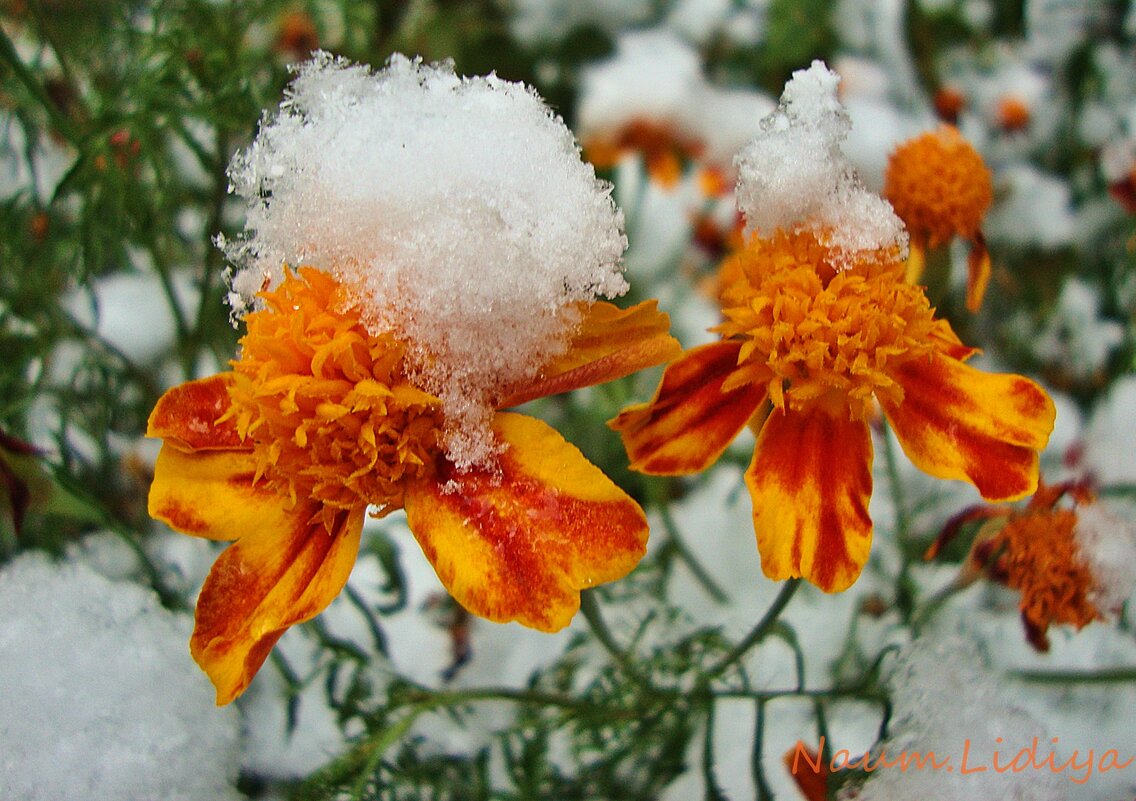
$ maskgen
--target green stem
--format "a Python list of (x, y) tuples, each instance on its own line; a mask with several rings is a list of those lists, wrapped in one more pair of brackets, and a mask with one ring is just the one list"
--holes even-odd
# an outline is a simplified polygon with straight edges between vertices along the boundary
[(603, 647), (629, 676), (641, 685), (648, 686), (646, 679), (641, 675), (626, 651), (616, 641), (604, 619), (595, 596), (595, 590), (583, 590), (581, 594), (581, 605), (580, 609), (592, 632)]
[(912, 611), (909, 621), (912, 629), (913, 634), (918, 634), (926, 622), (953, 596), (970, 586), (969, 584), (961, 584), (955, 581), (941, 589)]
[(367, 746), (359, 756), (366, 759), (365, 765), (352, 789), (352, 799), (361, 799), (366, 789), (367, 783), (375, 771), (385, 751), (407, 733), (420, 714), (426, 710), (422, 708), (415, 708), (398, 721), (379, 733), (379, 735), (368, 742)]
[(605, 716), (615, 719), (637, 719), (642, 712), (634, 709), (616, 708), (605, 709), (592, 702), (579, 699), (573, 696), (529, 690), (521, 690), (504, 687), (481, 687), (452, 690), (436, 691), (427, 690), (413, 691), (404, 696), (410, 704), (427, 709), (458, 706), (476, 702), (508, 702), (553, 707), (594, 716), (599, 711), (605, 712)]
[(808, 690), (798, 688), (778, 690), (750, 690), (736, 689), (715, 691), (714, 697), (721, 698), (752, 700), (761, 703), (784, 698), (792, 698), (814, 700), (859, 700), (883, 702), (887, 697), (882, 691), (871, 686), (859, 685)]
[(729, 596), (687, 546), (671, 513), (668, 504), (664, 501), (658, 488), (659, 482), (651, 481), (648, 488), (650, 503), (659, 513), (670, 544), (675, 553), (691, 572), (695, 579), (715, 602), (726, 605), (730, 600)]
[(704, 687), (726, 671), (743, 657), (754, 646), (770, 633), (782, 612), (801, 584), (801, 579), (789, 579), (784, 585), (770, 607), (745, 638), (741, 641), (724, 657), (704, 674), (700, 682)]
[(78, 148), (81, 138), (70, 120), (61, 113), (44, 88), (20, 58), (14, 45), (4, 31), (0, 28), (0, 60), (8, 64), (18, 78), (43, 108), (54, 128), (69, 142)]
[(756, 789), (756, 801), (773, 801), (775, 796), (765, 776), (763, 761), (765, 722), (765, 699), (757, 699), (756, 702), (753, 747), (751, 753), (751, 771)]
[(1129, 682), (1136, 681), (1136, 666), (1128, 666), (1090, 670), (1020, 670), (1009, 673), (1013, 678), (1034, 683), (1051, 684), (1065, 684), (1069, 683), (1092, 684), (1099, 684)]
[[(902, 550), (906, 555), (906, 545), (910, 529), (910, 523), (903, 486), (899, 474), (898, 461), (890, 427), (885, 425), (884, 430), (884, 455), (887, 474), (896, 517), (896, 534)], [(907, 560), (905, 555), (904, 560), (904, 571), (906, 571)]]

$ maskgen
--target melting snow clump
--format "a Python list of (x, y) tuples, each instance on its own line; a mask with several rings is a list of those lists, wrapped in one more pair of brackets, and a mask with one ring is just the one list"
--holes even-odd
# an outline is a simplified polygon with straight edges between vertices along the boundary
[(488, 422), (494, 399), (507, 387), (532, 377), (551, 359), (563, 352), (579, 318), (578, 303), (622, 294), (626, 289), (620, 261), (626, 245), (622, 217), (611, 197), (611, 190), (582, 159), (571, 132), (530, 87), (490, 77), (457, 77), (451, 64), (428, 65), (396, 54), (380, 72), (322, 53), (301, 67), (277, 113), (265, 119), (254, 142), (229, 166), (232, 190), (248, 202), (245, 234), (236, 242), (221, 242), (236, 267), (230, 299), (237, 317), (256, 305), (256, 292), (281, 280), (284, 265), (312, 265), (346, 284), (372, 332), (391, 331), (407, 344), (410, 369), (418, 385), (442, 399), (449, 423), (448, 455), (461, 466), (486, 459), (490, 448)]
[(238, 772), (237, 710), (215, 708), (212, 688), (184, 653), (191, 622), (162, 608), (152, 593), (128, 582), (113, 582), (78, 564), (55, 565), (42, 556), (28, 555), (0, 569), (0, 775), (0, 797), (25, 801), (60, 801), (64, 799), (162, 799), (166, 801), (231, 801), (242, 798), (233, 785)]
[(840, 149), (850, 129), (850, 120), (837, 97), (838, 76), (819, 61), (814, 61), (809, 69), (796, 71), (785, 87), (778, 110), (761, 120), (759, 134), (735, 157), (738, 170), (737, 202), (746, 219), (747, 232), (769, 237), (778, 228), (788, 231), (810, 231), (853, 261), (857, 252), (896, 248), (905, 256), (908, 238), (903, 225), (888, 202), (866, 188)]
[[(1068, 797), (1069, 778), (1044, 768), (997, 772), (993, 764), (1007, 765), (1024, 749), (1036, 747), (1037, 763), (1041, 763), (1055, 750), (1054, 763), (1060, 766), (1066, 759), (1036, 719), (1003, 697), (1008, 685), (988, 669), (984, 658), (973, 641), (957, 636), (934, 638), (925, 636), (902, 648), (888, 680), (894, 706), (889, 737), (872, 753), (872, 764), (883, 755), (889, 765), (902, 758), (927, 760), (924, 768), (881, 767), (873, 771), (858, 793), (841, 796), (848, 801), (893, 801), (897, 799), (934, 799), (938, 801), (970, 801), (974, 799), (1007, 799), (1011, 801), (1061, 801)], [(939, 768), (934, 768), (928, 758), (931, 751)]]
[(1077, 522), (1074, 532), (1080, 555), (1087, 561), (1096, 582), (1090, 600), (1099, 611), (1109, 616), (1118, 614), (1123, 604), (1131, 597), (1136, 586), (1136, 527), (1131, 520), (1108, 509), (1100, 502), (1079, 506), (1077, 510)]

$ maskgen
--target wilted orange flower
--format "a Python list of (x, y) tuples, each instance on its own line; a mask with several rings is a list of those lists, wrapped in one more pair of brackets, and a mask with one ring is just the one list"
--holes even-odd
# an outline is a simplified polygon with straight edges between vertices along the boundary
[(922, 289), (904, 281), (904, 265), (896, 249), (857, 253), (848, 267), (837, 270), (836, 254), (811, 233), (778, 231), (768, 239), (756, 238), (721, 267), (730, 280), (720, 299), (725, 320), (717, 329), (722, 341), (691, 349), (668, 366), (652, 401), (626, 409), (609, 424), (621, 433), (634, 470), (671, 476), (701, 471), (713, 463), (748, 422), (757, 433), (757, 444), (745, 478), (753, 503), (753, 517), (764, 574), (775, 580), (802, 576), (826, 591), (844, 590), (855, 581), (868, 557), (872, 532), (869, 510), (872, 446), (868, 422), (878, 403), (912, 462), (934, 477), (968, 480), (988, 499), (1016, 499), (1034, 491), (1038, 476), (1038, 452), (1047, 442), (1056, 411), (1041, 387), (1021, 376), (983, 373), (963, 363), (975, 351), (962, 345), (946, 321), (937, 320)]
[[(409, 525), (448, 591), (467, 609), (486, 618), (552, 631), (565, 626), (579, 607), (579, 590), (624, 576), (643, 555), (648, 527), (641, 508), (549, 426), (531, 417), (498, 411), (491, 426), (500, 449), (493, 462), (459, 471), (444, 455), (442, 401), (418, 388), (403, 367), (404, 345), (391, 336), (369, 334), (345, 289), (327, 274), (303, 266), (273, 291), (262, 293), (266, 308), (249, 314), (241, 352), (229, 372), (175, 386), (160, 399), (149, 420), (148, 436), (163, 438), (149, 501), (150, 514), (182, 532), (211, 539), (236, 540), (216, 561), (199, 597), (190, 652), (216, 685), (218, 704), (229, 703), (245, 689), (284, 630), (321, 612), (342, 589), (354, 563), (367, 508), (379, 516), (404, 507)], [(507, 388), (496, 401), (497, 408), (615, 378), (671, 358), (679, 347), (666, 332), (668, 320), (649, 302), (624, 311), (598, 301), (588, 307), (568, 350), (526, 385)]]
[[(1079, 629), (1104, 616), (1090, 600), (1097, 582), (1092, 570), (1081, 554), (1075, 534), (1078, 523), (1078, 508), (1095, 501), (1094, 495), (1086, 486), (1078, 484), (1042, 485), (1023, 509), (979, 507), (966, 510), (952, 521), (928, 554), (929, 559), (958, 531), (958, 524), (968, 519), (993, 518), (980, 531), (970, 550), (958, 583), (965, 585), (983, 576), (1020, 592), (1020, 611), (1027, 639), (1037, 651), (1049, 651), (1048, 629), (1051, 624), (1067, 624)], [(1059, 505), (1065, 496), (1073, 500), (1073, 504)]]
[(991, 265), (981, 228), (982, 221), (993, 199), (991, 175), (980, 155), (953, 126), (943, 125), (936, 130), (922, 134), (901, 145), (891, 154), (886, 171), (884, 194), (908, 229), (911, 239), (907, 278), (914, 284), (922, 278), (926, 251), (948, 243), (955, 235), (970, 242), (968, 261), (967, 308), (974, 312), (979, 308), (991, 275)]

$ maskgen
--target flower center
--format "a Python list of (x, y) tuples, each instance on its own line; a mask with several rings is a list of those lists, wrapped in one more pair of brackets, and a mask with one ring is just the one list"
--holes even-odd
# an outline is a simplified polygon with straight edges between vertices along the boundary
[(744, 337), (739, 366), (746, 381), (766, 384), (769, 397), (776, 407), (800, 410), (821, 403), (832, 411), (863, 419), (870, 412), (872, 394), (881, 394), (897, 402), (902, 399), (902, 389), (890, 374), (898, 364), (930, 352), (941, 329), (921, 288), (904, 283), (902, 262), (896, 252), (862, 252), (850, 267), (837, 271), (831, 251), (810, 232), (788, 233), (779, 230), (769, 239), (756, 238), (722, 266), (724, 284), (721, 299), (725, 321), (715, 329), (725, 338)]
[(1101, 615), (1088, 598), (1096, 582), (1091, 571), (1081, 558), (1074, 535), (1078, 517), (1073, 509), (1055, 508), (1028, 511), (1012, 519), (999, 532), (996, 545), (1002, 550), (993, 567), (996, 577), (1008, 586), (1021, 592), (1021, 613), (1032, 643), (1042, 651), (1049, 650), (1045, 631), (1051, 623), (1068, 624), (1081, 628)]
[(348, 302), (346, 292), (334, 279), (312, 268), (299, 268), (298, 275), (289, 272), (277, 290), (261, 293), (267, 306), (246, 316), (247, 328), (230, 391), (232, 405), (227, 415), (235, 420), (240, 435), (253, 444), (258, 476), (295, 501), (313, 499), (329, 510), (374, 504), (383, 512), (401, 507), (404, 482), (432, 471), (440, 449), (441, 401), (411, 385), (401, 371), (405, 347), (390, 336), (370, 336)]
[(926, 133), (903, 144), (891, 155), (886, 172), (884, 194), (913, 235), (926, 237), (929, 247), (937, 247), (956, 235), (973, 240), (979, 231), (983, 217), (993, 200), (993, 190), (990, 172), (979, 154), (953, 126), (945, 125), (934, 131)]

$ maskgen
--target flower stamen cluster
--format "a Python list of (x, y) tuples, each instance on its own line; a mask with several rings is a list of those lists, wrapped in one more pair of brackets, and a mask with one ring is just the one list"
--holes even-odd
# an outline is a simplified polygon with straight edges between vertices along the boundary
[(768, 239), (756, 239), (722, 268), (727, 280), (721, 298), (725, 321), (715, 329), (724, 338), (743, 338), (736, 383), (764, 384), (774, 407), (799, 411), (820, 403), (836, 409), (846, 406), (848, 419), (866, 419), (875, 394), (899, 403), (904, 391), (891, 374), (900, 363), (926, 355), (935, 347), (935, 332), (940, 326), (922, 289), (903, 282), (904, 264), (897, 253), (868, 251), (859, 254), (850, 269), (836, 269), (832, 252), (810, 232), (777, 232)]
[(265, 308), (249, 314), (240, 358), (233, 362), (233, 380), (229, 390), (232, 405), (225, 417), (233, 420), (242, 439), (252, 441), (258, 481), (264, 480), (294, 505), (298, 499), (319, 501), (329, 510), (375, 505), (385, 512), (401, 507), (405, 482), (432, 471), (440, 449), (441, 401), (411, 385), (402, 372), (405, 347), (391, 336), (370, 336), (341, 286), (324, 273), (301, 267), (298, 275), (290, 272), (278, 289), (263, 293)]

